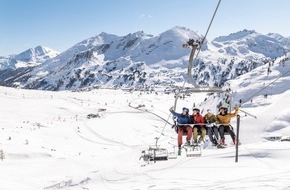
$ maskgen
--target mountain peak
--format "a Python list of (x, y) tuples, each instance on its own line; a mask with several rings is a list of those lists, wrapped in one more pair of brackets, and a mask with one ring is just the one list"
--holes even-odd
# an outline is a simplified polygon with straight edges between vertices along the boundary
[(35, 66), (41, 64), (46, 61), (57, 56), (59, 53), (56, 51), (50, 48), (42, 46), (38, 45), (40, 46), (38, 46), (34, 48), (30, 48), (16, 55), (11, 55), (6, 57), (0, 58), (0, 68), (1, 70), (10, 68), (11, 69), (19, 68), (20, 67)]
[(136, 31), (138, 32), (130, 33), (124, 37), (142, 38), (145, 37), (153, 37), (153, 35), (149, 35), (144, 33), (144, 31)]
[(40, 46), (34, 47), (36, 48), (31, 48), (15, 56), (15, 59), (18, 60), (26, 61), (38, 59), (37, 57), (49, 56), (47, 57), (50, 58), (57, 56), (59, 53), (54, 50), (53, 50), (50, 48), (49, 48), (42, 46), (38, 45)]
[(194, 32), (190, 29), (185, 27), (175, 26), (174, 27), (164, 32), (164, 33), (167, 32), (172, 32), (181, 33)]
[(276, 33), (269, 33), (266, 35), (274, 38), (278, 40), (282, 39), (285, 37), (280, 34)]
[(180, 31), (190, 31), (190, 29), (185, 27), (177, 26), (175, 26), (171, 29), (169, 30)]
[(104, 32), (101, 32), (100, 34), (95, 37), (100, 37), (109, 38), (107, 37), (111, 38), (114, 37), (114, 38), (119, 36), (112, 34)]
[(160, 36), (166, 37), (177, 38), (177, 39), (179, 38), (185, 41), (182, 42), (186, 42), (189, 39), (193, 39), (191, 38), (197, 39), (201, 39), (202, 37), (202, 35), (198, 34), (198, 33), (185, 27), (176, 26), (160, 34)]
[(247, 36), (252, 34), (256, 34), (257, 32), (254, 30), (250, 30), (244, 29), (244, 30), (229, 34), (228, 36), (221, 36), (214, 39), (213, 41), (220, 42), (230, 41), (234, 40), (238, 40), (243, 38)]
[(34, 52), (38, 55), (42, 55), (48, 52), (49, 51), (48, 48), (46, 48), (42, 46), (38, 45), (40, 46), (38, 46), (34, 48)]

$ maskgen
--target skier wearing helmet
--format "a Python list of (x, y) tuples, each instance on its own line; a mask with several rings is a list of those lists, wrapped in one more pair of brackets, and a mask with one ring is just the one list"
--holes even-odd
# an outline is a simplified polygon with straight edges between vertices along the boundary
[(178, 152), (179, 156), (181, 152), (182, 138), (184, 132), (187, 132), (187, 135), (186, 140), (188, 145), (190, 145), (190, 141), (192, 137), (192, 129), (190, 125), (186, 125), (186, 124), (190, 124), (191, 122), (189, 115), (189, 109), (184, 107), (181, 114), (177, 113), (173, 110), (173, 108), (172, 106), (169, 110), (173, 115), (173, 116), (177, 117), (177, 121), (178, 135), (177, 142), (178, 140), (178, 148), (179, 148)]
[[(204, 139), (204, 138), (206, 134), (206, 130), (204, 124), (204, 120), (201, 114), (200, 113), (200, 109), (196, 108), (195, 109), (194, 107), (193, 112), (191, 116), (191, 120), (193, 124), (195, 124), (197, 125), (194, 125), (193, 130), (193, 139), (195, 144), (197, 143), (199, 142), (199, 143), (205, 140)], [(199, 130), (201, 133), (201, 135), (198, 141), (198, 142), (197, 142), (198, 132)]]
[(234, 144), (236, 144), (236, 137), (234, 132), (231, 128), (230, 122), (232, 118), (238, 115), (238, 112), (239, 108), (237, 107), (235, 107), (235, 112), (233, 113), (228, 113), (228, 108), (226, 106), (222, 106), (221, 108), (220, 106), (220, 112), (217, 116), (216, 114), (217, 122), (217, 124), (220, 124), (219, 128), (219, 132), (221, 139), (220, 145), (225, 145), (225, 139), (224, 132), (228, 132), (230, 135), (232, 139)]

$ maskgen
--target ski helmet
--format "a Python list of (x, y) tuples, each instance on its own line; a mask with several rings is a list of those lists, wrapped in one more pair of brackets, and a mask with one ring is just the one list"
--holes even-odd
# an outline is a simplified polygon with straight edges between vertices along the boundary
[(181, 109), (187, 113), (189, 113), (189, 109), (185, 107), (184, 107)]
[(193, 111), (195, 111), (199, 113), (200, 111), (201, 110), (197, 108), (193, 108), (192, 112)]
[(228, 107), (226, 106), (222, 106), (221, 105), (220, 110), (223, 109), (226, 113), (228, 111)]

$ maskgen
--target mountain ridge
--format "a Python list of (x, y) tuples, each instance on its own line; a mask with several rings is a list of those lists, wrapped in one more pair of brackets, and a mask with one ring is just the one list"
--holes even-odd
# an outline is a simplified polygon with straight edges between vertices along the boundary
[[(182, 48), (182, 44), (190, 38), (202, 40), (203, 36), (187, 28), (176, 26), (156, 36), (146, 34), (142, 31), (138, 31), (124, 36), (119, 36), (103, 32), (96, 36), (84, 40), (76, 44), (67, 50), (35, 67), (28, 72), (21, 70), (16, 77), (9, 78), (9, 82), (0, 72), (1, 85), (46, 90), (73, 90), (104, 87), (115, 88), (154, 88), (158, 86), (167, 87), (171, 85), (181, 85), (182, 81), (187, 81), (186, 72), (190, 50)], [(252, 30), (245, 30), (225, 36), (217, 37), (211, 42), (205, 40), (200, 52), (199, 57), (193, 62), (193, 78), (198, 84), (208, 86), (222, 86), (226, 80), (232, 79), (257, 67), (277, 57), (283, 56), (289, 49), (279, 41), (277, 39), (278, 35), (264, 35)]]

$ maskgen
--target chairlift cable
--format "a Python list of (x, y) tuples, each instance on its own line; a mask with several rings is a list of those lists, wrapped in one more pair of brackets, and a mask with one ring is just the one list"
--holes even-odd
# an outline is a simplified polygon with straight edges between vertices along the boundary
[(211, 27), (213, 21), (216, 15), (216, 14), (221, 2), (221, 0), (219, 0), (218, 4), (217, 5), (214, 13), (211, 20), (206, 32), (206, 33), (201, 43), (202, 46), (203, 44), (203, 43), (206, 38)]

